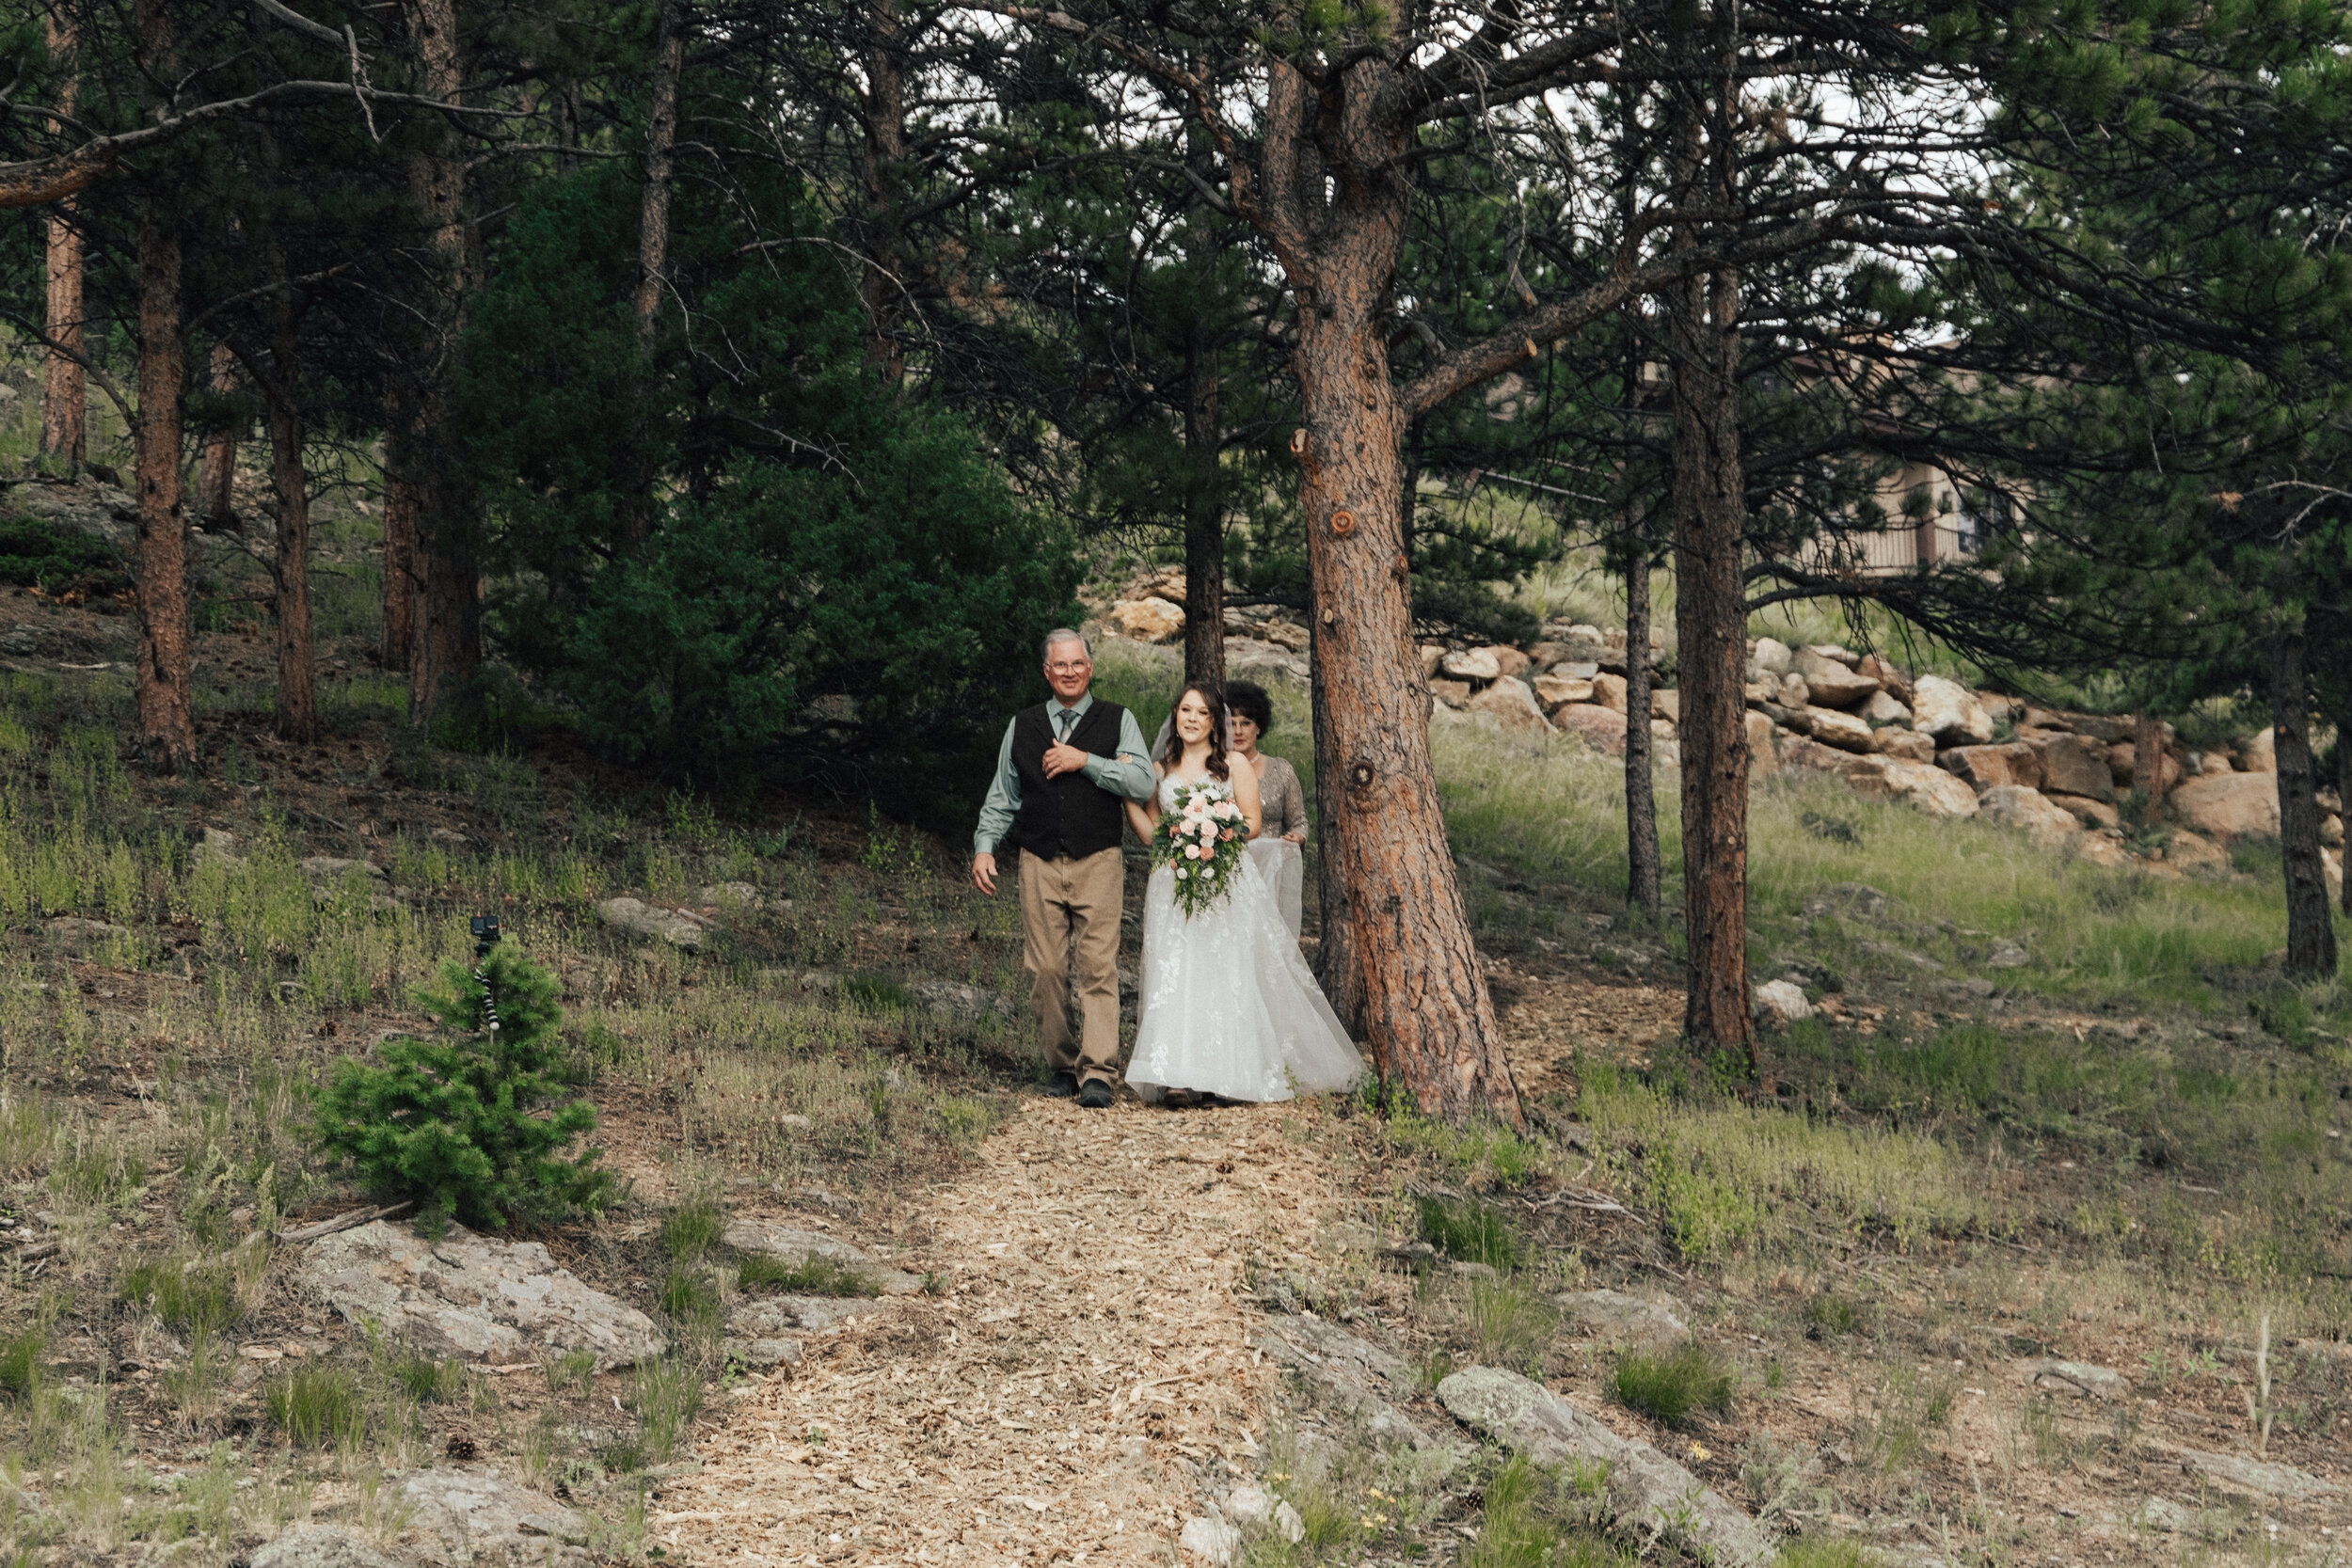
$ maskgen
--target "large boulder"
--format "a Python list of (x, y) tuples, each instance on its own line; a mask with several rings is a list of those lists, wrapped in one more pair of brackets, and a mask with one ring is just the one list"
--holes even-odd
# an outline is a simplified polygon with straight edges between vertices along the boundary
[(2241, 769), (2250, 772), (2276, 773), (2275, 731), (2266, 726), (2249, 737), (2240, 747), (2238, 752), (2238, 765)]
[(1782, 705), (1794, 710), (1800, 710), (1812, 705), (1811, 690), (1805, 677), (1793, 672), (1782, 674), (1779, 679), (1775, 700)]
[(491, 1474), (438, 1468), (410, 1474), (399, 1485), (398, 1501), (408, 1514), (404, 1533), (430, 1562), (450, 1568), (563, 1564), (596, 1560), (586, 1549), (594, 1521), (556, 1498)]
[(2183, 829), (2172, 832), (2164, 848), (2164, 863), (2186, 872), (2226, 873), (2232, 869), (2232, 862), (2228, 853), (2209, 840), (2189, 830)]
[(1784, 768), (1827, 772), (1852, 782), (1863, 779), (1875, 780), (1883, 778), (1887, 759), (1873, 755), (1860, 755), (1800, 736), (1793, 736), (1781, 744), (1781, 761)]
[(1592, 679), (1566, 676), (1556, 673), (1536, 675), (1531, 683), (1537, 701), (1549, 709), (1565, 703), (1591, 702), (1595, 689)]
[(1981, 793), (1979, 801), (1980, 816), (1989, 821), (2024, 832), (2037, 847), (2053, 850), (2072, 846), (2083, 831), (2074, 816), (2048, 800), (2037, 790), (2017, 786), (1998, 786)]
[(1942, 768), (1918, 761), (1883, 754), (1878, 777), (1892, 798), (1934, 817), (1963, 819), (1979, 815), (1979, 798), (1972, 788)]
[(683, 911), (651, 906), (632, 896), (621, 895), (602, 901), (597, 907), (600, 919), (606, 924), (631, 935), (658, 939), (688, 951), (697, 950), (708, 937), (708, 923), (697, 915)]
[(1461, 709), (1467, 706), (1471, 691), (1469, 682), (1438, 677), (1429, 681), (1429, 689), (1434, 698), (1452, 709)]
[(1875, 750), (1874, 733), (1867, 723), (1849, 713), (1816, 705), (1804, 709), (1801, 715), (1792, 718), (1791, 728), (1802, 728), (1820, 743), (1853, 752), (1866, 753)]
[(1755, 668), (1762, 675), (1776, 678), (1789, 672), (1793, 662), (1793, 651), (1785, 643), (1775, 639), (1766, 637), (1757, 639), (1752, 658)]
[(1627, 1343), (1650, 1349), (1672, 1348), (1690, 1339), (1691, 1330), (1677, 1314), (1676, 1304), (1666, 1300), (1637, 1296), (1607, 1289), (1563, 1293), (1552, 1298), (1569, 1327), (1613, 1343)]
[[(1801, 657), (1799, 673), (1803, 675), (1813, 703), (1821, 706), (1851, 710), (1881, 692), (1881, 683), (1875, 678), (1858, 673), (1838, 663), (1820, 658), (1807, 650)], [(1810, 666), (1802, 663), (1806, 659), (1815, 660)]]
[(1949, 745), (1983, 744), (1993, 740), (1994, 721), (1973, 696), (1958, 683), (1940, 676), (1924, 675), (1915, 683), (1913, 700), (1913, 727)]
[(2106, 801), (2077, 795), (2045, 790), (2045, 796), (2052, 803), (2068, 812), (2085, 828), (2093, 830), (2119, 827), (2122, 815), (2115, 806)]
[(1812, 1017), (1815, 1010), (1801, 988), (1792, 981), (1783, 979), (1768, 982), (1753, 989), (1752, 1012), (1756, 1020), (1783, 1025)]
[(1627, 722), (1624, 713), (1595, 704), (1569, 703), (1553, 709), (1550, 721), (1564, 732), (1577, 736), (1597, 749), (1612, 754), (1622, 755), (1625, 752)]
[(1568, 1472), (1606, 1465), (1605, 1504), (1618, 1528), (1634, 1539), (1665, 1537), (1695, 1559), (1727, 1568), (1766, 1568), (1778, 1554), (1772, 1534), (1645, 1440), (1623, 1438), (1594, 1417), (1523, 1376), (1496, 1369), (1475, 1366), (1445, 1378), (1438, 1388), (1438, 1399), (1454, 1416), (1537, 1464)]
[(1996, 745), (1973, 745), (1953, 748), (1940, 753), (1936, 759), (1942, 767), (1980, 793), (1995, 787), (2011, 786), (2039, 789), (2042, 779), (2040, 753), (2031, 746), (2021, 741)]
[(1115, 601), (1110, 610), (1108, 618), (1120, 635), (1142, 642), (1158, 643), (1172, 641), (1183, 635), (1185, 615), (1182, 607), (1155, 594), (1145, 597)]
[(741, 1217), (732, 1220), (723, 1235), (727, 1244), (739, 1250), (764, 1253), (784, 1260), (805, 1260), (814, 1256), (850, 1269), (868, 1279), (885, 1294), (900, 1295), (920, 1291), (924, 1281), (916, 1275), (886, 1267), (854, 1245), (834, 1237), (762, 1219)]
[(1650, 693), (1650, 714), (1653, 719), (1662, 719), (1670, 722), (1679, 722), (1679, 692), (1676, 689), (1653, 689)]
[(1912, 718), (1911, 708), (1888, 692), (1883, 689), (1873, 693), (1855, 710), (1861, 718), (1875, 724), (1908, 724)]
[(1857, 673), (1877, 678), (1890, 697), (1908, 705), (1913, 684), (1906, 673), (1877, 654), (1864, 656), (1856, 667)]
[(1491, 714), (1509, 727), (1542, 730), (1549, 727), (1542, 708), (1528, 685), (1515, 676), (1505, 675), (1470, 698), (1466, 705), (1468, 710)]
[[(2114, 787), (2120, 792), (2135, 787), (2137, 755), (2136, 742), (2127, 740), (2110, 745), (2106, 754)], [(2169, 793), (2181, 781), (2184, 772), (2181, 761), (2168, 752), (2159, 752), (2159, 791)]]
[(1429, 1433), (1398, 1405), (1416, 1391), (1412, 1368), (1391, 1353), (1317, 1317), (1278, 1314), (1265, 1319), (1255, 1342), (1270, 1358), (1295, 1372), (1322, 1402), (1347, 1413), (1358, 1421), (1375, 1445), (1385, 1449), (1411, 1449), (1440, 1471), (1451, 1472), (1467, 1455), (1457, 1438)]
[(2107, 745), (2082, 734), (2063, 734), (2032, 743), (2039, 759), (2042, 777), (2040, 787), (2046, 792), (2099, 799), (2112, 792), (2112, 777), (2107, 759)]
[(1907, 728), (1891, 725), (1873, 731), (1874, 748), (1883, 754), (1907, 762), (1927, 765), (1935, 762), (1935, 745), (1932, 737)]
[(1497, 644), (1479, 650), (1492, 657), (1496, 663), (1500, 676), (1514, 677), (1522, 675), (1530, 666), (1530, 657), (1518, 648), (1507, 644)]
[(1593, 676), (1594, 703), (1624, 716), (1628, 710), (1628, 682), (1622, 674), (1601, 673)]
[(2224, 843), (2246, 836), (2279, 836), (2280, 827), (2277, 776), (2270, 772), (2233, 772), (2201, 776), (2184, 783), (2168, 797), (2169, 808), (2177, 818), (2197, 832)]
[(1447, 653), (1441, 659), (1439, 669), (1449, 677), (1469, 681), (1490, 681), (1502, 675), (1502, 670), (1493, 649), (1483, 648), (1472, 650), (1457, 650)]
[(255, 1550), (247, 1560), (248, 1568), (404, 1568), (400, 1562), (353, 1537), (345, 1530), (326, 1526), (294, 1530)]
[(628, 1366), (660, 1354), (667, 1341), (646, 1314), (582, 1283), (536, 1243), (509, 1243), (480, 1236), (453, 1223), (438, 1242), (428, 1242), (407, 1227), (378, 1221), (311, 1243), (299, 1267), (300, 1275), (353, 1324), (373, 1324), (394, 1339), (407, 1339), (427, 1353), (509, 1365), (539, 1358), (548, 1351), (590, 1350), (601, 1369)]

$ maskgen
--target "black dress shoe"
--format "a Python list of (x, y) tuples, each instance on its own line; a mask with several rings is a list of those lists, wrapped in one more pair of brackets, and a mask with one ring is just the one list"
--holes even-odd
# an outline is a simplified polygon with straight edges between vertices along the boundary
[(1068, 1071), (1058, 1071), (1052, 1074), (1045, 1086), (1045, 1091), (1050, 1097), (1066, 1099), (1079, 1095), (1080, 1089), (1075, 1074)]
[(1082, 1107), (1089, 1109), (1101, 1109), (1109, 1107), (1114, 1101), (1114, 1092), (1110, 1085), (1100, 1081), (1092, 1081), (1086, 1084), (1079, 1093), (1078, 1101)]

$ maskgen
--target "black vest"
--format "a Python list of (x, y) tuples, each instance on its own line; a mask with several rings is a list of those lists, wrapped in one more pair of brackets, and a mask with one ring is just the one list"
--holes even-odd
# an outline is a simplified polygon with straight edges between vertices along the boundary
[[(1055, 741), (1055, 722), (1048, 711), (1059, 705), (1041, 704), (1015, 716), (1011, 758), (1020, 783), (1021, 803), (1009, 839), (1016, 847), (1046, 859), (1085, 857), (1120, 845), (1124, 824), (1124, 800), (1075, 770), (1048, 779), (1042, 767), (1044, 753)], [(1107, 758), (1116, 757), (1126, 710), (1097, 698), (1074, 725), (1068, 741), (1081, 750)]]

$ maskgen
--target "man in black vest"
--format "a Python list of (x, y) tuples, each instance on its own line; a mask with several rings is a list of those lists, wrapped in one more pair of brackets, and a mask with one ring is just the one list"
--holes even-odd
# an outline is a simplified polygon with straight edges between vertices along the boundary
[[(1121, 853), (1125, 800), (1150, 800), (1158, 783), (1136, 721), (1125, 708), (1090, 697), (1091, 652), (1079, 631), (1058, 627), (1044, 640), (1044, 672), (1055, 699), (1016, 714), (1006, 730), (996, 774), (982, 806), (976, 834), (973, 882), (984, 895), (995, 894), (999, 843), (1018, 848), (1026, 969), (1050, 1076), (1048, 1092), (1097, 1109), (1112, 1104), (1119, 1044), (1117, 955), (1123, 894)], [(1068, 977), (1074, 957), (1083, 1029), (1073, 1037), (1068, 1012)]]

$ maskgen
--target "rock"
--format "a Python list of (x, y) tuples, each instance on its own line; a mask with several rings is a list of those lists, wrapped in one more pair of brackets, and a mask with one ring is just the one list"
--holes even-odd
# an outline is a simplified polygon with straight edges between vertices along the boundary
[(1411, 1397), (1415, 1381), (1412, 1370), (1397, 1356), (1318, 1318), (1287, 1315), (1266, 1318), (1255, 1340), (1267, 1355), (1290, 1368), (1329, 1402), (1359, 1419), (1375, 1443), (1386, 1449), (1409, 1448), (1449, 1471), (1464, 1458), (1461, 1445), (1428, 1434), (1391, 1402)]
[(1858, 673), (1878, 679), (1890, 699), (1906, 705), (1910, 700), (1911, 681), (1906, 673), (1877, 654), (1863, 656), (1855, 668)]
[(2128, 715), (2067, 714), (2056, 717), (2056, 725), (2084, 736), (2097, 742), (2100, 749), (2129, 738), (2135, 734), (2136, 719)]
[(388, 876), (385, 871), (366, 861), (325, 856), (310, 856), (296, 863), (302, 874), (315, 880), (339, 881), (348, 874), (355, 872), (373, 879), (382, 880)]
[(2185, 782), (2167, 798), (2170, 812), (2195, 832), (2224, 843), (2245, 836), (2276, 837), (2280, 832), (2276, 775), (2269, 772), (2231, 772), (2198, 777)]
[(201, 840), (192, 850), (192, 859), (199, 861), (216, 858), (232, 867), (244, 864), (244, 858), (235, 852), (239, 842), (235, 833), (215, 827), (203, 828)]
[(1913, 702), (1915, 729), (1949, 744), (1983, 744), (1993, 740), (1994, 721), (1963, 686), (1941, 676), (1925, 675), (1915, 682)]
[(1479, 651), (1491, 657), (1495, 660), (1500, 677), (1518, 677), (1523, 675), (1531, 664), (1530, 657), (1518, 648), (1505, 644), (1495, 644)]
[(2041, 757), (2034, 748), (2021, 741), (1996, 745), (1974, 745), (1952, 748), (1937, 754), (1938, 764), (1979, 792), (2008, 785), (2037, 790), (2042, 784)]
[(1627, 681), (1622, 674), (1600, 673), (1593, 677), (1594, 700), (1597, 705), (1622, 715), (1627, 712)]
[(1311, 644), (1311, 635), (1308, 628), (1286, 620), (1276, 618), (1263, 622), (1259, 629), (1263, 639), (1290, 654), (1305, 654)]
[(2106, 801), (2077, 795), (2045, 790), (2045, 797), (2053, 803), (2075, 817), (2078, 823), (2086, 829), (2114, 828), (2120, 825), (2121, 817), (2117, 808)]
[(2344, 843), (2344, 832), (2341, 815), (2331, 813), (2323, 817), (2320, 830), (2320, 841), (2323, 846), (2333, 847), (2340, 847)]
[(2022, 944), (2010, 940), (1997, 939), (1992, 944), (1984, 963), (1987, 969), (2010, 969), (2026, 967), (2032, 961), (2027, 951)]
[(1581, 703), (1590, 701), (1594, 693), (1594, 684), (1590, 678), (1575, 678), (1554, 673), (1536, 675), (1532, 684), (1536, 699), (1548, 710), (1565, 703)]
[(1692, 1333), (1669, 1304), (1605, 1289), (1562, 1294), (1552, 1298), (1569, 1323), (1603, 1339), (1646, 1347), (1670, 1347), (1687, 1340)]
[(1787, 644), (1770, 637), (1757, 638), (1752, 657), (1756, 668), (1762, 674), (1777, 677), (1789, 672), (1793, 664), (1793, 652)]
[(1935, 761), (1935, 743), (1931, 737), (1910, 729), (1890, 725), (1873, 731), (1874, 745), (1879, 753), (1905, 762), (1931, 766)]
[(1111, 608), (1108, 617), (1120, 635), (1146, 643), (1162, 643), (1171, 641), (1183, 636), (1184, 614), (1182, 607), (1155, 594), (1140, 598), (1117, 600)]
[(1515, 676), (1504, 675), (1471, 698), (1467, 705), (1468, 711), (1492, 714), (1507, 727), (1542, 730), (1550, 726), (1528, 684)]
[(1932, 816), (1963, 819), (1979, 815), (1979, 800), (1971, 787), (1940, 768), (1890, 755), (1881, 755), (1878, 778), (1888, 796)]
[(1898, 699), (1883, 689), (1871, 694), (1856, 711), (1861, 718), (1875, 724), (1908, 724), (1912, 717), (1912, 710)]
[(135, 538), (136, 502), (128, 493), (87, 475), (68, 483), (23, 482), (7, 488), (5, 505), (11, 514), (35, 515), (60, 530), (94, 537), (127, 548)]
[(850, 1318), (870, 1316), (877, 1308), (874, 1298), (794, 1295), (773, 1295), (741, 1301), (729, 1314), (727, 1324), (728, 1341), (748, 1343), (787, 1339), (796, 1332), (825, 1333)]
[(1820, 659), (1825, 659), (1851, 671), (1859, 664), (1861, 657), (1838, 644), (1812, 644), (1801, 651)]
[(1488, 681), (1498, 678), (1502, 673), (1500, 662), (1491, 649), (1449, 651), (1440, 661), (1440, 670), (1447, 676), (1467, 681)]
[(753, 1370), (764, 1371), (780, 1365), (797, 1365), (802, 1358), (802, 1346), (800, 1340), (777, 1338), (740, 1338), (730, 1337), (723, 1340), (722, 1353)]
[(1875, 749), (1874, 733), (1866, 722), (1851, 714), (1828, 707), (1815, 706), (1804, 710), (1804, 729), (1817, 742), (1857, 753), (1870, 752)]
[(1802, 710), (1811, 705), (1812, 700), (1809, 684), (1804, 676), (1792, 672), (1783, 675), (1779, 682), (1777, 699), (1781, 705), (1795, 710)]
[(1207, 1516), (1199, 1516), (1186, 1521), (1177, 1541), (1180, 1548), (1221, 1568), (1232, 1562), (1241, 1544), (1241, 1531), (1223, 1521)]
[(292, 1531), (255, 1550), (246, 1560), (249, 1568), (404, 1568), (403, 1564), (358, 1540), (340, 1528), (312, 1528)]
[(2275, 731), (2265, 726), (2238, 747), (2237, 767), (2245, 772), (2276, 773)]
[(622, 895), (608, 899), (596, 906), (604, 923), (634, 936), (657, 938), (687, 951), (698, 950), (707, 935), (707, 925), (700, 917), (680, 911), (652, 907), (632, 896)]
[(2088, 736), (2070, 733), (2033, 743), (2040, 759), (2042, 791), (2099, 799), (2112, 791), (2112, 776), (2106, 759), (2106, 746)]
[(1756, 1019), (1784, 1025), (1814, 1016), (1814, 1009), (1801, 988), (1788, 980), (1777, 980), (1755, 987), (1751, 1011)]
[(1222, 1513), (1230, 1523), (1244, 1529), (1258, 1528), (1269, 1528), (1293, 1544), (1302, 1541), (1304, 1534), (1303, 1521), (1288, 1502), (1277, 1497), (1256, 1483), (1250, 1482), (1234, 1488), (1225, 1500)]
[(739, 1218), (732, 1220), (723, 1234), (727, 1244), (741, 1250), (761, 1252), (787, 1260), (821, 1257), (857, 1270), (880, 1285), (885, 1294), (899, 1295), (920, 1291), (923, 1282), (920, 1276), (890, 1269), (852, 1244), (834, 1237), (761, 1219)]
[(1751, 758), (1750, 770), (1752, 778), (1770, 775), (1778, 771), (1779, 764), (1776, 747), (1773, 740), (1775, 727), (1770, 717), (1762, 713), (1751, 711), (1743, 715), (1743, 729)]
[(1606, 1506), (1619, 1528), (1634, 1538), (1666, 1536), (1695, 1557), (1725, 1568), (1764, 1568), (1775, 1560), (1777, 1545), (1770, 1532), (1646, 1442), (1620, 1437), (1597, 1419), (1522, 1376), (1492, 1368), (1473, 1367), (1447, 1377), (1438, 1387), (1438, 1400), (1457, 1418), (1540, 1465), (1564, 1467), (1607, 1462)]
[(379, 1221), (310, 1243), (299, 1267), (300, 1275), (355, 1325), (373, 1322), (394, 1338), (407, 1338), (430, 1354), (508, 1364), (532, 1359), (543, 1350), (590, 1350), (601, 1370), (627, 1366), (660, 1354), (667, 1342), (646, 1314), (584, 1284), (554, 1261), (540, 1243), (494, 1241), (453, 1224), (438, 1243), (426, 1242), (406, 1227)]
[(447, 1565), (530, 1564), (591, 1560), (584, 1549), (592, 1525), (590, 1518), (550, 1497), (488, 1474), (439, 1468), (411, 1474), (399, 1484), (399, 1498), (410, 1510), (406, 1532), (416, 1533), (427, 1560)]
[(2293, 1499), (2341, 1494), (2342, 1488), (2293, 1466), (2233, 1454), (2214, 1453), (2184, 1449), (2174, 1450), (2185, 1469), (2210, 1478), (2228, 1487), (2250, 1494)]
[(1814, 667), (1806, 667), (1802, 660), (1815, 657), (1808, 649), (1800, 658), (1799, 672), (1805, 681), (1811, 702), (1817, 705), (1843, 710), (1855, 708), (1881, 691), (1880, 683), (1874, 678), (1857, 673), (1838, 664), (1820, 659)]
[(1675, 689), (1653, 689), (1650, 694), (1650, 718), (1679, 723), (1679, 692)]
[(1435, 676), (1447, 650), (1441, 644), (1423, 644), (1418, 647), (1424, 679)]
[(2236, 770), (2235, 760), (2230, 753), (2219, 752), (2208, 752), (2195, 754), (2192, 760), (2198, 765), (2188, 770), (2192, 773), (2201, 776), (2223, 775)]
[(1534, 642), (1527, 650), (1531, 666), (1539, 671), (1550, 671), (1554, 665), (1571, 660), (1574, 651), (1566, 641), (1546, 640)]
[(2053, 1358), (2033, 1358), (2017, 1363), (2017, 1372), (2026, 1383), (2040, 1388), (2059, 1390), (2104, 1399), (2122, 1397), (2129, 1392), (2129, 1380), (2117, 1371), (2090, 1364)]
[(1436, 701), (1456, 710), (1466, 707), (1470, 694), (1470, 688), (1468, 682), (1438, 677), (1428, 682), (1431, 692)]
[(2170, 1533), (2179, 1533), (2196, 1528), (2200, 1520), (2197, 1512), (2166, 1498), (2153, 1497), (2145, 1500), (2124, 1516), (2124, 1524), (2135, 1528), (2144, 1528)]
[(1577, 736), (1597, 750), (1615, 755), (1624, 754), (1627, 721), (1622, 712), (1594, 704), (1565, 704), (1552, 711), (1551, 722), (1564, 732)]
[(1851, 882), (1827, 884), (1806, 898), (1802, 911), (1808, 919), (1831, 916), (1874, 922), (1886, 912), (1890, 901), (1887, 895), (1867, 884)]
[(2037, 847), (2051, 851), (2071, 845), (2082, 830), (2072, 816), (2050, 803), (2038, 790), (2018, 786), (1996, 786), (1979, 795), (1979, 813), (1987, 821), (2023, 831)]
[(1012, 1002), (998, 993), (976, 986), (946, 980), (914, 980), (907, 982), (907, 991), (932, 1010), (946, 1015), (958, 1025), (968, 1026), (988, 1021), (1010, 1023), (1019, 1022), (1020, 1010)]
[(703, 886), (697, 890), (694, 900), (697, 905), (755, 913), (765, 907), (766, 901), (755, 884), (740, 880)]
[(2087, 832), (2073, 845), (2074, 858), (2083, 863), (2111, 868), (2122, 867), (2135, 863), (2135, 858), (2121, 841), (2120, 833), (2106, 829)]
[(2224, 850), (2193, 832), (2184, 829), (2173, 831), (2165, 846), (2164, 862), (2185, 872), (2229, 872), (2232, 868), (2231, 859)]
[(1859, 779), (1881, 780), (1886, 762), (1885, 758), (1859, 755), (1800, 736), (1793, 736), (1781, 744), (1781, 761), (1784, 768), (1804, 769), (1832, 773), (1851, 783)]

